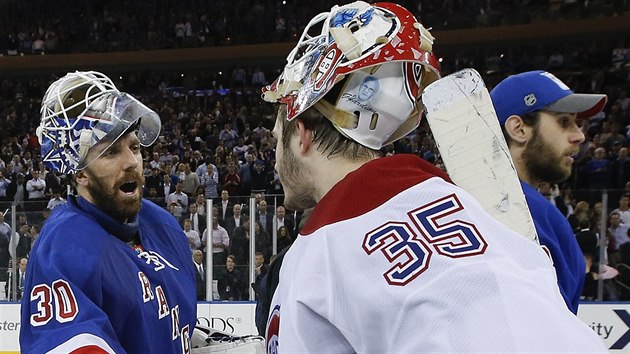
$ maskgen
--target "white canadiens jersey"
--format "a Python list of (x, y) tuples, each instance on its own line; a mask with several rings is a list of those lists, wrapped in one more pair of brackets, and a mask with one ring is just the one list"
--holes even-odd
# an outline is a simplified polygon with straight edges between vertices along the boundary
[(268, 353), (316, 352), (321, 353), (519, 352), (567, 352), (607, 353), (603, 343), (595, 333), (568, 310), (558, 289), (554, 270), (548, 256), (537, 244), (509, 230), (487, 214), (471, 196), (449, 182), (440, 170), (411, 155), (399, 155), (373, 160), (345, 177), (318, 203), (296, 241), (286, 255), (281, 268), (279, 285), (274, 296), (267, 325)]

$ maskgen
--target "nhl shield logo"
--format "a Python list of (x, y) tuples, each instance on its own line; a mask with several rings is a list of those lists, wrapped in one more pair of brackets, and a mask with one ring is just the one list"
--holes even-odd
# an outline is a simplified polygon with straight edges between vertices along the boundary
[(529, 107), (535, 105), (537, 101), (537, 99), (534, 93), (531, 93), (527, 95), (523, 98), (525, 105)]

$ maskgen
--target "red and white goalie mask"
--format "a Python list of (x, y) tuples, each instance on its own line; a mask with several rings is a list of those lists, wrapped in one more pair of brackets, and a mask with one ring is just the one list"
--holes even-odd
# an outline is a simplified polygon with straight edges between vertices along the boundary
[[(263, 88), (263, 99), (269, 102), (279, 102), (287, 105), (287, 120), (292, 120), (304, 111), (313, 106), (332, 122), (339, 131), (351, 139), (369, 148), (377, 149), (406, 135), (418, 126), (423, 108), (419, 100), (424, 87), (439, 78), (439, 64), (432, 52), (433, 37), (414, 17), (409, 11), (399, 5), (391, 3), (376, 3), (372, 5), (361, 1), (346, 5), (333, 7), (330, 12), (320, 14), (313, 18), (305, 29), (298, 44), (287, 57), (287, 63), (282, 74), (270, 85)], [(313, 36), (308, 33), (320, 27), (322, 32)]]

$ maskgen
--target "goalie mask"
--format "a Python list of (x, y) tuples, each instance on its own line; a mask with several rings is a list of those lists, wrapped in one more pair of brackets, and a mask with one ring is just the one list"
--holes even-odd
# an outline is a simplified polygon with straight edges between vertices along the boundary
[(87, 159), (89, 148), (103, 141), (108, 144), (103, 153), (123, 135), (131, 129), (137, 128), (139, 141), (142, 146), (150, 146), (157, 138), (161, 128), (159, 115), (128, 94), (119, 91), (108, 77), (98, 72), (72, 72), (53, 83), (48, 89), (42, 101), (40, 125), (37, 129), (37, 135), (41, 145), (41, 155), (46, 166), (62, 173), (76, 172), (85, 168), (102, 155)]
[[(336, 129), (351, 139), (369, 148), (377, 149), (406, 135), (418, 126), (422, 110), (419, 98), (423, 88), (439, 78), (438, 63), (432, 52), (433, 36), (404, 8), (394, 3), (376, 3), (372, 5), (358, 1), (347, 5), (333, 7), (330, 12), (317, 15), (306, 27), (297, 45), (287, 57), (287, 64), (279, 78), (270, 85), (263, 88), (263, 99), (269, 102), (279, 102), (287, 105), (287, 120), (291, 120), (312, 106), (332, 122)], [(322, 33), (312, 36), (308, 33), (320, 25)]]

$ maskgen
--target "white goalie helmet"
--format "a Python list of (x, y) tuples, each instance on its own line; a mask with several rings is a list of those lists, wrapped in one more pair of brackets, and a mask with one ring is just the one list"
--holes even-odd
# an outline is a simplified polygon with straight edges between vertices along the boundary
[[(278, 79), (270, 85), (263, 88), (263, 99), (269, 102), (279, 102), (287, 105), (287, 120), (292, 120), (304, 111), (313, 106), (334, 124), (336, 129), (354, 141), (373, 149), (377, 149), (406, 135), (419, 125), (423, 106), (419, 101), (423, 88), (439, 78), (439, 64), (432, 51), (433, 37), (414, 17), (409, 11), (397, 4), (383, 2), (371, 5), (360, 0), (346, 5), (333, 7), (330, 12), (320, 14), (313, 18), (305, 29), (297, 45), (287, 57), (287, 64)], [(321, 25), (321, 32), (313, 37), (308, 33)]]
[(91, 147), (102, 141), (110, 143), (103, 152), (131, 128), (138, 127), (138, 136), (141, 145), (146, 146), (153, 144), (159, 135), (161, 127), (159, 116), (153, 111), (130, 95), (119, 91), (108, 77), (98, 72), (77, 72), (68, 74), (51, 84), (42, 100), (40, 125), (37, 129), (37, 135), (40, 142), (43, 161), (47, 167), (62, 173), (76, 172), (85, 168), (101, 155), (87, 159), (88, 152)]

